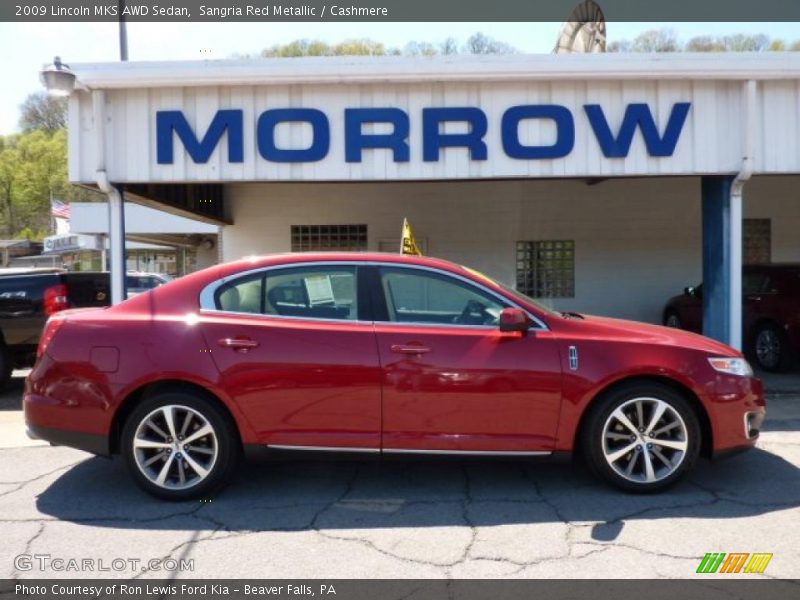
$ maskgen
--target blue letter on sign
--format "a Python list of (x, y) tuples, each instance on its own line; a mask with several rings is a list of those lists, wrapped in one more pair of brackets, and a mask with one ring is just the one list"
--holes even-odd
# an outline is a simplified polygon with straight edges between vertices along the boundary
[[(511, 158), (518, 159), (552, 159), (567, 156), (574, 148), (575, 134), (574, 121), (571, 113), (566, 107), (558, 105), (522, 105), (509, 108), (502, 117), (502, 140), (505, 153)], [(519, 140), (519, 122), (524, 119), (549, 119), (555, 122), (557, 135), (555, 143), (549, 146), (523, 146)]]
[[(399, 108), (366, 108), (362, 109), (345, 109), (345, 150), (346, 162), (362, 162), (362, 148), (387, 148), (392, 150), (394, 162), (405, 162), (410, 160), (410, 153), (407, 140), (410, 128), (408, 115)], [(362, 129), (362, 123), (392, 123), (394, 132), (383, 134), (363, 134)]]
[(173, 133), (177, 134), (189, 155), (195, 163), (206, 163), (217, 146), (223, 134), (227, 129), (228, 137), (228, 161), (234, 163), (243, 162), (243, 110), (219, 110), (214, 117), (202, 141), (198, 140), (181, 111), (158, 111), (156, 116), (157, 140), (157, 164), (172, 164), (174, 160), (174, 152)]
[[(263, 112), (258, 119), (257, 128), (257, 138), (259, 152), (264, 159), (274, 162), (312, 162), (322, 160), (329, 151), (330, 139), (329, 122), (324, 113), (317, 109), (303, 108), (294, 108), (292, 109), (274, 109)], [(312, 127), (312, 143), (307, 149), (280, 149), (275, 145), (274, 132), (276, 126), (282, 122), (299, 122), (308, 122)]]
[(584, 108), (599, 144), (606, 157), (624, 157), (628, 155), (635, 130), (638, 126), (641, 130), (648, 152), (652, 156), (672, 156), (690, 107), (691, 103), (676, 103), (673, 107), (663, 137), (659, 133), (653, 117), (647, 104), (636, 103), (629, 105), (626, 109), (622, 124), (616, 139), (611, 132), (603, 111), (599, 105), (585, 105)]
[[(465, 147), (469, 148), (471, 160), (487, 160), (487, 148), (482, 139), (487, 132), (487, 119), (485, 113), (477, 107), (457, 107), (455, 108), (423, 108), (423, 160), (427, 162), (439, 160), (439, 150), (444, 147)], [(468, 133), (441, 133), (439, 124), (449, 121), (463, 121), (469, 123), (470, 129)]]

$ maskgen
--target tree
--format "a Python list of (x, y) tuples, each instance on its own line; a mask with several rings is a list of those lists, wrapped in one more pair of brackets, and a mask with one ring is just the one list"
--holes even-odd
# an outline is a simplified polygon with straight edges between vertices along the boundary
[(449, 37), (441, 42), (439, 47), (441, 55), (452, 55), (458, 53), (458, 47), (457, 42), (454, 37)]
[(722, 41), (726, 51), (741, 52), (760, 52), (768, 49), (770, 41), (769, 37), (763, 34), (750, 35), (744, 34), (735, 34), (722, 37)]
[(396, 56), (400, 55), (417, 56), (453, 55), (461, 52), (472, 54), (508, 54), (518, 52), (513, 46), (489, 37), (479, 32), (470, 37), (460, 51), (457, 41), (450, 36), (438, 44), (424, 41), (410, 41), (402, 48), (388, 48), (383, 44), (367, 38), (345, 40), (333, 45), (320, 40), (298, 39), (283, 45), (277, 44), (261, 50), (261, 56), (267, 58), (278, 58), (320, 56)]
[(638, 35), (633, 41), (630, 47), (630, 51), (635, 52), (676, 52), (679, 48), (677, 38), (673, 29), (660, 29), (658, 30), (648, 30)]
[(67, 99), (62, 97), (55, 97), (42, 92), (37, 92), (27, 96), (21, 107), (20, 127), (25, 132), (41, 130), (51, 133), (66, 127), (67, 113)]
[(404, 47), (403, 54), (407, 56), (434, 56), (439, 54), (439, 50), (432, 44), (428, 42), (421, 42), (411, 41)]
[(770, 44), (768, 50), (771, 51), (787, 51), (787, 46), (785, 41), (781, 39), (774, 39)]
[(735, 34), (724, 36), (717, 36), (703, 35), (694, 37), (682, 45), (677, 39), (673, 30), (667, 29), (645, 31), (632, 41), (626, 40), (616, 40), (608, 44), (607, 52), (754, 52), (777, 51), (800, 51), (800, 40), (796, 41), (789, 45), (782, 39), (772, 39), (764, 34)]
[(481, 32), (477, 32), (468, 38), (463, 51), (466, 53), (479, 55), (490, 54), (509, 54), (517, 52), (515, 48), (508, 44), (494, 39), (487, 36)]
[(720, 52), (725, 51), (724, 45), (718, 40), (710, 36), (698, 36), (689, 40), (684, 49), (689, 52)]
[(100, 194), (71, 185), (68, 180), (67, 167), (67, 137), (65, 128), (52, 133), (40, 130), (0, 138), (0, 226), (7, 238), (29, 235), (29, 230), (35, 233), (34, 237), (40, 237), (50, 228), (50, 197), (68, 201), (89, 201), (98, 199)]
[(365, 56), (381, 56), (386, 55), (386, 49), (383, 43), (377, 42), (367, 38), (354, 39), (346, 40), (337, 44), (333, 48), (333, 54), (339, 56), (348, 56), (352, 55)]

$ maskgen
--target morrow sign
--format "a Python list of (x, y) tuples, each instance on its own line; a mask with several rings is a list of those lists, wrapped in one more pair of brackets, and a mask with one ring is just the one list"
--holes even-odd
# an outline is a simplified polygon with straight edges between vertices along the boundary
[[(229, 163), (244, 163), (244, 127), (254, 127), (258, 153), (266, 161), (276, 163), (309, 163), (324, 160), (331, 148), (331, 129), (328, 115), (318, 108), (269, 108), (260, 113), (253, 123), (246, 123), (242, 109), (218, 109), (205, 132), (195, 131), (181, 110), (156, 111), (157, 164), (172, 165), (175, 160), (175, 141), (179, 140), (192, 161), (198, 164), (206, 163), (222, 141), (223, 135), (227, 135), (227, 159)], [(485, 138), (489, 129), (487, 115), (481, 108), (472, 106), (432, 107), (422, 109), (422, 149), (412, 149), (409, 143), (411, 120), (408, 112), (396, 107), (344, 108), (344, 155), (346, 163), (361, 163), (365, 150), (383, 149), (390, 151), (394, 162), (410, 162), (413, 153), (421, 151), (423, 162), (438, 162), (444, 148), (461, 148), (467, 150), (472, 161), (485, 161), (489, 159)], [(567, 157), (575, 147), (575, 115), (568, 107), (557, 104), (514, 105), (504, 111), (499, 123), (503, 151), (508, 158), (519, 160), (548, 160)], [(597, 144), (606, 158), (623, 158), (628, 156), (634, 136), (639, 132), (651, 157), (668, 157), (673, 155), (691, 107), (689, 102), (672, 103), (667, 124), (660, 131), (648, 103), (627, 103), (620, 125), (613, 128), (600, 104), (584, 104), (581, 117), (588, 121)], [(302, 148), (280, 147), (276, 141), (276, 129), (281, 123), (307, 123), (312, 130), (311, 143)], [(520, 125), (529, 120), (551, 121), (555, 127), (555, 139), (545, 144), (533, 144), (520, 138)], [(457, 133), (445, 131), (447, 123), (462, 123), (467, 131)], [(365, 131), (365, 125), (382, 125), (388, 132)]]

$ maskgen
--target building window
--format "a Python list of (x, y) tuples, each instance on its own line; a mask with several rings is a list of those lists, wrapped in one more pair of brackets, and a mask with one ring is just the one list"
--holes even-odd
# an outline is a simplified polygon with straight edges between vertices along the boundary
[(529, 296), (537, 298), (574, 297), (575, 245), (574, 240), (548, 240), (546, 241), (517, 241), (516, 251), (517, 290)]
[(319, 251), (367, 251), (367, 224), (353, 224), (351, 225), (291, 225), (291, 251), (296, 252)]
[(771, 219), (743, 219), (743, 260), (744, 264), (767, 264), (771, 262)]

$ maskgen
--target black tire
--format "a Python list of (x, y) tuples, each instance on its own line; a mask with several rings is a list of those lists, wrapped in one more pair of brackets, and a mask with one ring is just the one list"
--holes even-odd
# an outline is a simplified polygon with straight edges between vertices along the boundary
[(788, 339), (784, 331), (776, 323), (766, 322), (757, 325), (753, 333), (750, 348), (750, 353), (754, 362), (760, 369), (770, 372), (782, 372), (788, 370), (791, 366), (793, 357), (790, 348)]
[(679, 329), (683, 329), (683, 325), (679, 315), (676, 310), (668, 310), (664, 315), (663, 324), (664, 326)]
[[(241, 445), (236, 426), (231, 417), (215, 403), (199, 394), (180, 391), (167, 391), (147, 398), (140, 403), (127, 418), (123, 426), (120, 444), (120, 451), (136, 483), (144, 490), (152, 495), (165, 500), (178, 501), (208, 498), (228, 482), (234, 473), (241, 457)], [(168, 487), (169, 482), (159, 485), (145, 474), (146, 467), (140, 467), (140, 463), (155, 455), (145, 456), (141, 452), (160, 452), (160, 450), (141, 450), (137, 461), (137, 451), (134, 447), (134, 438), (142, 425), (142, 431), (149, 431), (155, 439), (159, 440), (160, 436), (143, 425), (143, 421), (163, 413), (163, 408), (171, 406), (181, 423), (187, 413), (192, 413), (192, 426), (209, 425), (213, 433), (199, 439), (196, 443), (202, 446), (203, 455), (196, 454), (192, 449), (193, 462), (209, 467), (206, 475), (189, 487), (175, 489)], [(185, 447), (177, 447), (167, 472), (177, 477), (176, 471), (180, 469), (181, 474), (190, 470), (187, 462), (191, 457), (180, 460), (182, 453), (189, 454)], [(167, 458), (163, 456), (154, 463), (153, 471), (160, 465), (166, 466)], [(204, 463), (202, 456), (216, 449), (216, 456)], [(173, 429), (180, 428), (177, 422)], [(198, 477), (202, 477), (196, 472), (192, 471)], [(176, 446), (181, 444), (175, 439)], [(187, 437), (191, 436), (191, 428)]]
[[(673, 389), (657, 382), (641, 382), (622, 386), (603, 396), (592, 406), (583, 423), (579, 439), (581, 451), (589, 468), (595, 475), (622, 490), (635, 493), (652, 493), (665, 489), (679, 480), (696, 462), (701, 446), (701, 431), (697, 416), (687, 400)], [(647, 432), (634, 434), (611, 416), (618, 408), (623, 407), (623, 414), (633, 409), (633, 415), (629, 420), (634, 426), (639, 425), (635, 406), (640, 400), (642, 404), (645, 430), (659, 401), (668, 405), (662, 418), (650, 433), (656, 432), (673, 420), (678, 426), (655, 437), (646, 437)], [(627, 477), (616, 469), (623, 470), (620, 462), (627, 459), (626, 466), (633, 462), (636, 469), (645, 471), (645, 460), (659, 470), (658, 478), (651, 481), (645, 481), (646, 473), (640, 473), (642, 479), (635, 479), (638, 473), (632, 473)], [(637, 446), (616, 460), (613, 467), (606, 457), (633, 445)], [(681, 443), (687, 445), (680, 456), (677, 450), (659, 446), (658, 441), (665, 443)], [(606, 434), (629, 438), (621, 441), (607, 440)], [(675, 463), (671, 468), (656, 455), (657, 453)], [(615, 423), (618, 430), (606, 429), (608, 423)], [(683, 440), (677, 435), (683, 429)], [(650, 457), (644, 457), (644, 452)]]

